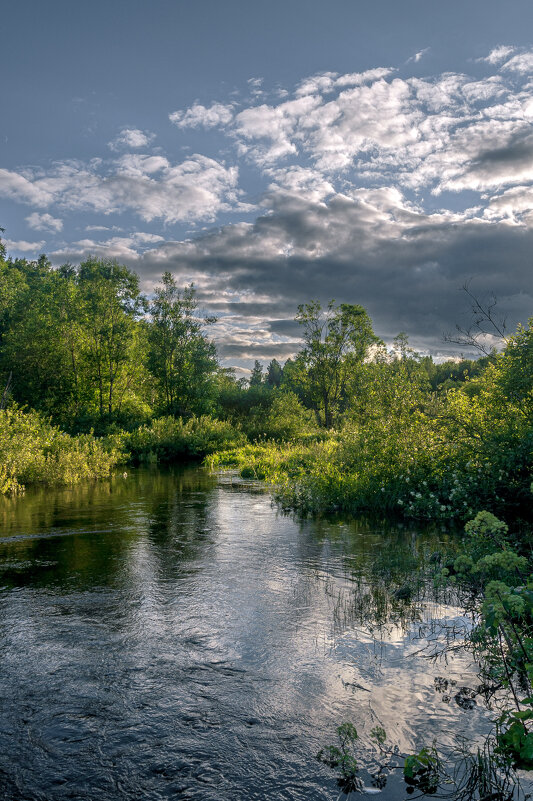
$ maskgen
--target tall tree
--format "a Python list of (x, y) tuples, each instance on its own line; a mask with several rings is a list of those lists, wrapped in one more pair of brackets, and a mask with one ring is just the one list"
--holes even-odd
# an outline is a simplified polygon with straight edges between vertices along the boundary
[(190, 285), (181, 292), (170, 272), (165, 272), (162, 278), (162, 286), (156, 289), (151, 306), (151, 323), (149, 329), (149, 369), (159, 384), (162, 407), (170, 414), (186, 416), (209, 411), (213, 399), (214, 379), (217, 369), (216, 350), (214, 344), (208, 340), (203, 331), (203, 326), (214, 322), (213, 318), (200, 319), (196, 316), (197, 306), (194, 287)]
[(341, 408), (345, 393), (346, 381), (351, 369), (354, 365), (363, 361), (371, 345), (376, 344), (380, 341), (374, 334), (371, 321), (365, 309), (361, 305), (341, 304), (337, 306), (332, 300), (324, 311), (318, 301), (299, 306), (296, 319), (303, 329), (304, 348), (300, 355), (306, 367), (306, 375), (311, 403), (320, 425), (326, 428), (332, 427)]
[(77, 279), (80, 292), (82, 324), (88, 335), (87, 354), (97, 388), (100, 414), (113, 414), (117, 404), (117, 398), (127, 381), (128, 368), (134, 365), (135, 355), (133, 351), (135, 323), (145, 308), (145, 301), (140, 293), (138, 276), (126, 267), (111, 260), (91, 259), (80, 264)]
[(251, 372), (249, 382), (249, 387), (254, 387), (261, 386), (263, 382), (263, 365), (257, 360), (255, 360), (254, 366)]
[(280, 387), (282, 380), (283, 374), (283, 370), (277, 359), (272, 359), (267, 368), (266, 383), (272, 388), (276, 387)]

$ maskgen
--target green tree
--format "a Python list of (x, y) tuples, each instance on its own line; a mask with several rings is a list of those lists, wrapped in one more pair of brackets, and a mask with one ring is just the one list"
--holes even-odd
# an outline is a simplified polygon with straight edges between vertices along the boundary
[(312, 407), (315, 412), (319, 425), (330, 429), (334, 424), (344, 401), (347, 378), (356, 365), (362, 362), (367, 355), (371, 345), (379, 343), (379, 339), (374, 334), (371, 321), (365, 309), (361, 305), (341, 304), (337, 306), (332, 300), (324, 311), (319, 302), (315, 301), (298, 307), (296, 319), (303, 328), (304, 348), (300, 355), (307, 371), (306, 375)]
[(283, 374), (283, 370), (281, 366), (277, 360), (273, 359), (269, 364), (267, 368), (266, 381), (267, 385), (272, 388), (279, 388), (281, 385)]
[(200, 319), (196, 316), (197, 306), (194, 287), (190, 285), (181, 291), (172, 275), (167, 271), (162, 278), (162, 286), (157, 288), (150, 308), (151, 318), (148, 335), (149, 343), (149, 369), (158, 382), (161, 405), (168, 414), (187, 416), (209, 412), (213, 404), (216, 387), (215, 377), (218, 369), (215, 345), (204, 335), (203, 326), (214, 322), (213, 318)]
[(86, 354), (97, 389), (99, 410), (101, 417), (106, 413), (112, 415), (120, 401), (128, 382), (128, 369), (134, 366), (138, 357), (134, 350), (136, 321), (145, 308), (145, 301), (140, 293), (138, 276), (126, 267), (111, 260), (102, 260), (90, 258), (81, 264), (77, 276), (77, 283), (80, 293), (81, 324), (87, 335)]
[(263, 382), (263, 365), (257, 360), (255, 360), (254, 367), (252, 370), (249, 381), (249, 386), (254, 387), (261, 386)]

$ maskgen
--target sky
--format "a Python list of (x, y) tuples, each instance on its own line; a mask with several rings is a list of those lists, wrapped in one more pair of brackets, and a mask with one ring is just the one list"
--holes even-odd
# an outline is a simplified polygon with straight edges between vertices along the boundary
[(314, 300), (363, 304), (371, 316), (376, 333), (388, 343), (403, 330), (414, 348), (440, 359), (457, 351), (442, 336), (471, 320), (465, 281), (482, 301), (494, 292), (510, 331), (533, 314), (533, 4), (528, 0), (401, 0), (269, 0), (106, 0), (84, 4), (63, 0), (11, 0), (1, 10), (0, 223), (9, 254), (33, 259), (44, 251), (55, 265), (79, 262), (90, 255), (115, 259), (139, 273), (145, 293), (151, 293), (164, 271), (171, 271), (183, 286), (194, 281), (201, 310), (219, 320), (212, 328), (222, 362), (246, 372), (256, 359), (283, 361), (300, 348), (296, 306)]

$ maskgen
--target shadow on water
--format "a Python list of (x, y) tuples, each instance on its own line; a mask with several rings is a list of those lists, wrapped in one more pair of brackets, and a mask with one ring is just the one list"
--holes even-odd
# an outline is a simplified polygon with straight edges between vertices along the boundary
[[(437, 736), (445, 742), (459, 729), (474, 739), (487, 723), (481, 708), (469, 713), (442, 703), (433, 682), (443, 668), (424, 659), (419, 649), (439, 635), (441, 623), (465, 623), (450, 597), (435, 595), (424, 577), (432, 554), (442, 548), (449, 535), (440, 531), (417, 531), (369, 521), (298, 521), (277, 512), (264, 488), (194, 468), (164, 472), (140, 470), (108, 482), (55, 491), (33, 490), (24, 497), (0, 500), (0, 633), (2, 652), (0, 679), (0, 787), (5, 801), (77, 799), (84, 800), (239, 799), (335, 799), (339, 794), (330, 772), (313, 758), (340, 722), (351, 719), (363, 735), (379, 722), (404, 751), (412, 750)], [(466, 657), (458, 655), (448, 669), (464, 683), (475, 675)], [(392, 781), (381, 796), (392, 801), (405, 797), (399, 783)]]

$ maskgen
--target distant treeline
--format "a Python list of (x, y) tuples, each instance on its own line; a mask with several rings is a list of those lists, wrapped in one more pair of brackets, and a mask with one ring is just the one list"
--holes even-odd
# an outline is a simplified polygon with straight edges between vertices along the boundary
[[(0, 241), (0, 379), (15, 402), (42, 412), (70, 433), (132, 429), (157, 417), (169, 415), (186, 419), (207, 414), (239, 424), (253, 437), (265, 432), (265, 418), (280, 390), (293, 392), (320, 427), (332, 428), (353, 405), (353, 365), (361, 362), (370, 345), (378, 344), (366, 312), (360, 307), (344, 305), (330, 311), (330, 354), (311, 353), (308, 347), (282, 367), (274, 358), (265, 368), (256, 360), (249, 380), (237, 380), (232, 372), (219, 366), (215, 345), (207, 335), (213, 319), (199, 317), (194, 287), (178, 287), (173, 277), (166, 272), (150, 300), (141, 294), (137, 274), (111, 260), (88, 259), (75, 268), (68, 263), (55, 270), (44, 255), (36, 261), (8, 258)], [(488, 360), (434, 363), (430, 356), (420, 359), (409, 352), (401, 336), (397, 344), (415, 369), (426, 377), (428, 389), (442, 391), (480, 373)], [(301, 309), (298, 317), (306, 330), (321, 318), (317, 303)], [(345, 331), (334, 332), (336, 323)], [(375, 350), (376, 359), (384, 355)]]

